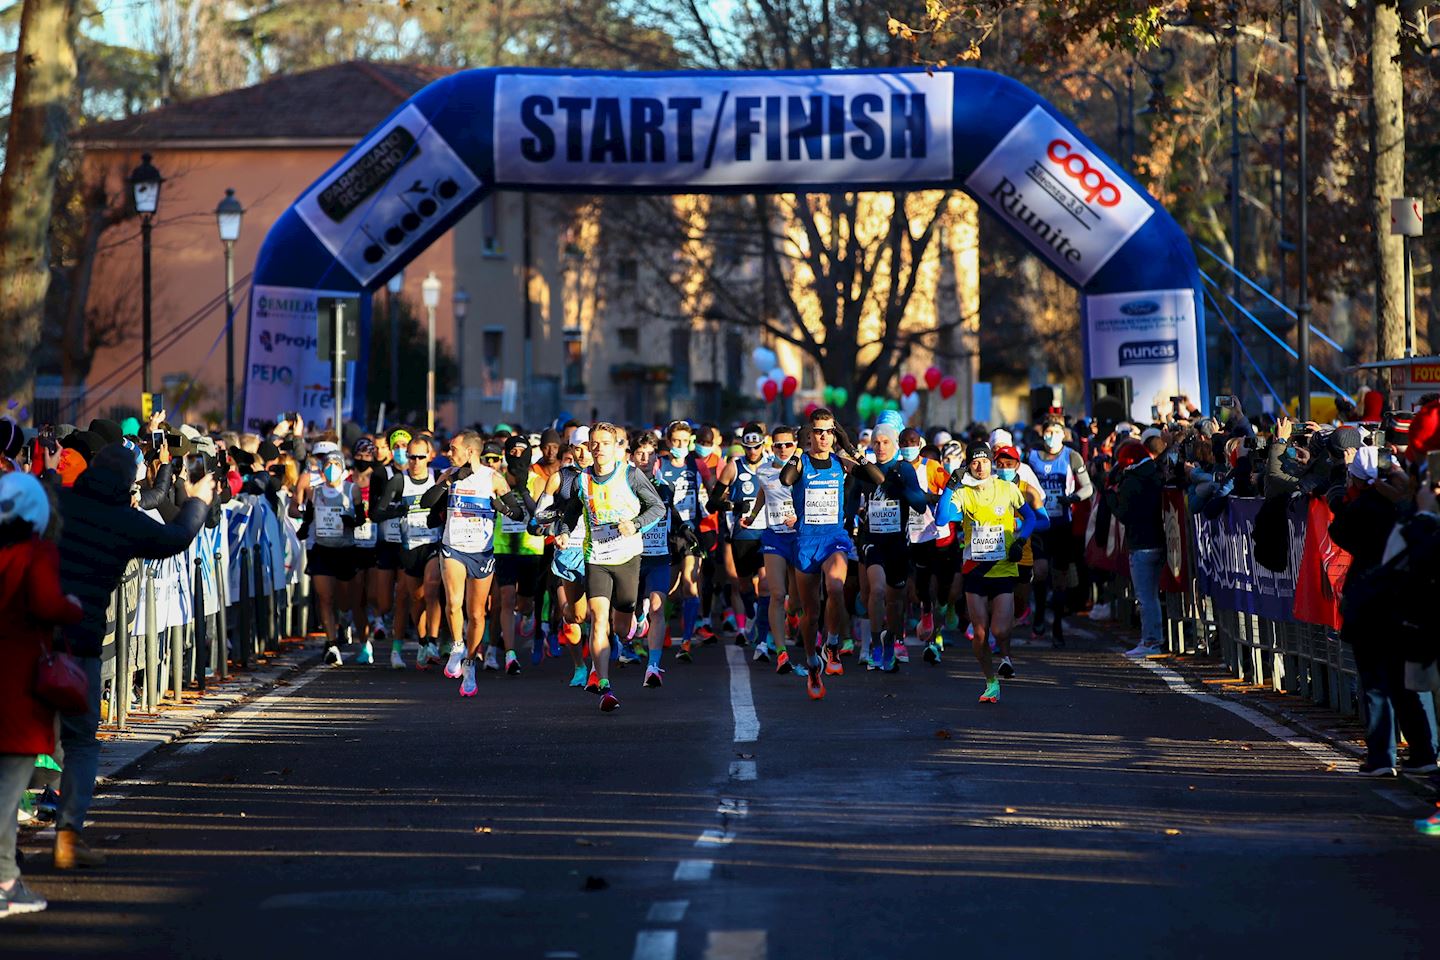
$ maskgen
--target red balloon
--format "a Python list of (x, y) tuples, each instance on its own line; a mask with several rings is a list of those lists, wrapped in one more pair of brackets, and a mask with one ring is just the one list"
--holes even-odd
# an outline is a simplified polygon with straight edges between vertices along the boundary
[(908, 396), (915, 392), (917, 385), (917, 378), (912, 374), (907, 374), (902, 377), (900, 382), (903, 396)]
[(796, 391), (798, 387), (798, 380), (793, 376), (787, 375), (784, 380), (781, 386), (781, 391), (784, 397), (791, 397)]
[(955, 394), (958, 388), (958, 382), (952, 377), (944, 377), (941, 381), (939, 386), (940, 394), (943, 399), (949, 399)]
[(942, 382), (943, 374), (941, 370), (935, 366), (931, 366), (925, 371), (924, 375), (925, 383), (929, 389), (934, 389)]
[(806, 417), (811, 416), (816, 410), (820, 409), (819, 405), (814, 402), (810, 402), (805, 407), (803, 412)]
[(762, 391), (765, 400), (768, 404), (774, 402), (779, 392), (779, 386), (772, 380), (767, 379), (763, 385)]

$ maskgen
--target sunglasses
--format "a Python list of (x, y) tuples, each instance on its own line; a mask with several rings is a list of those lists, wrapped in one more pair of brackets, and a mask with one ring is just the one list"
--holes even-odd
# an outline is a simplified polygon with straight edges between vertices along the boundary
[(742, 444), (743, 449), (750, 450), (760, 449), (764, 447), (763, 443), (749, 444)]
[(482, 457), (482, 463), (491, 464), (500, 463), (503, 458), (496, 455), (486, 455)]
[(836, 429), (832, 428), (825, 428), (813, 427), (812, 432), (817, 435), (833, 435)]
[(776, 442), (772, 443), (772, 447), (776, 449), (787, 449), (796, 447), (796, 443), (792, 441), (793, 442)]
[(425, 462), (431, 458), (427, 455), (411, 455), (408, 459), (412, 462)]

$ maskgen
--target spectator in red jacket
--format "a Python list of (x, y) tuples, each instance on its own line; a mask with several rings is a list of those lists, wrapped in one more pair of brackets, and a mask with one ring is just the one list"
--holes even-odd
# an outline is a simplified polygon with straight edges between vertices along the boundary
[(29, 786), (37, 755), (54, 752), (54, 710), (34, 697), (32, 689), (38, 659), (57, 625), (77, 624), (84, 613), (77, 598), (62, 595), (59, 574), (59, 553), (55, 542), (59, 519), (41, 482), (32, 475), (15, 471), (0, 477), (0, 621), (6, 628), (0, 631), (0, 918), (46, 909), (47, 901), (24, 885), (16, 861), (17, 810), (24, 791)]

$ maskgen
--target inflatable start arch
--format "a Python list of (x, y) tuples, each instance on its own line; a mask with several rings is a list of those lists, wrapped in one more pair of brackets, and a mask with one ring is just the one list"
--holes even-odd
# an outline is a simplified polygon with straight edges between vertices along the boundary
[(1131, 376), (1137, 416), (1148, 420), (1153, 396), (1183, 393), (1204, 404), (1204, 341), (1197, 328), (1199, 275), (1188, 238), (1164, 209), (1055, 108), (1021, 83), (994, 73), (974, 69), (724, 73), (706, 72), (642, 73), (486, 68), (463, 72), (431, 84), (408, 101), (305, 192), (268, 233), (254, 269), (247, 357), (246, 422), (252, 428), (282, 410), (298, 410), (314, 423), (330, 419), (330, 364), (315, 355), (317, 297), (362, 295), (378, 288), (493, 190), (600, 193), (732, 193), (963, 188), (1081, 291), (1087, 378)]

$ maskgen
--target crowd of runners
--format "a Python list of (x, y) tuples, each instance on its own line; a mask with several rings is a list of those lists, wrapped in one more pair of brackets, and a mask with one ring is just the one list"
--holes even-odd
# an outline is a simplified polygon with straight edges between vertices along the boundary
[(1017, 628), (1063, 647), (1066, 604), (1080, 552), (1069, 511), (1094, 492), (1081, 453), (1065, 444), (1070, 428), (1059, 416), (1042, 420), (1018, 439), (1007, 430), (922, 433), (890, 413), (854, 437), (823, 407), (797, 425), (745, 424), (729, 436), (715, 426), (676, 421), (661, 429), (631, 430), (606, 422), (547, 429), (542, 433), (465, 431), (444, 439), (406, 428), (358, 438), (347, 454), (333, 439), (316, 442), (285, 482), (286, 512), (305, 546), (331, 664), (373, 664), (388, 640), (391, 668), (435, 670), (458, 682), (460, 696), (475, 697), (478, 672), (517, 674), (548, 659), (564, 662), (570, 685), (594, 693), (606, 713), (619, 707), (617, 667), (640, 666), (641, 688), (663, 687), (668, 664), (693, 662), (703, 647), (727, 641), (748, 648), (754, 664), (799, 678), (813, 700), (849, 668), (897, 673), (915, 648), (929, 665), (963, 648), (979, 665), (980, 702), (999, 702), (1002, 680), (1016, 676), (1011, 644)]

